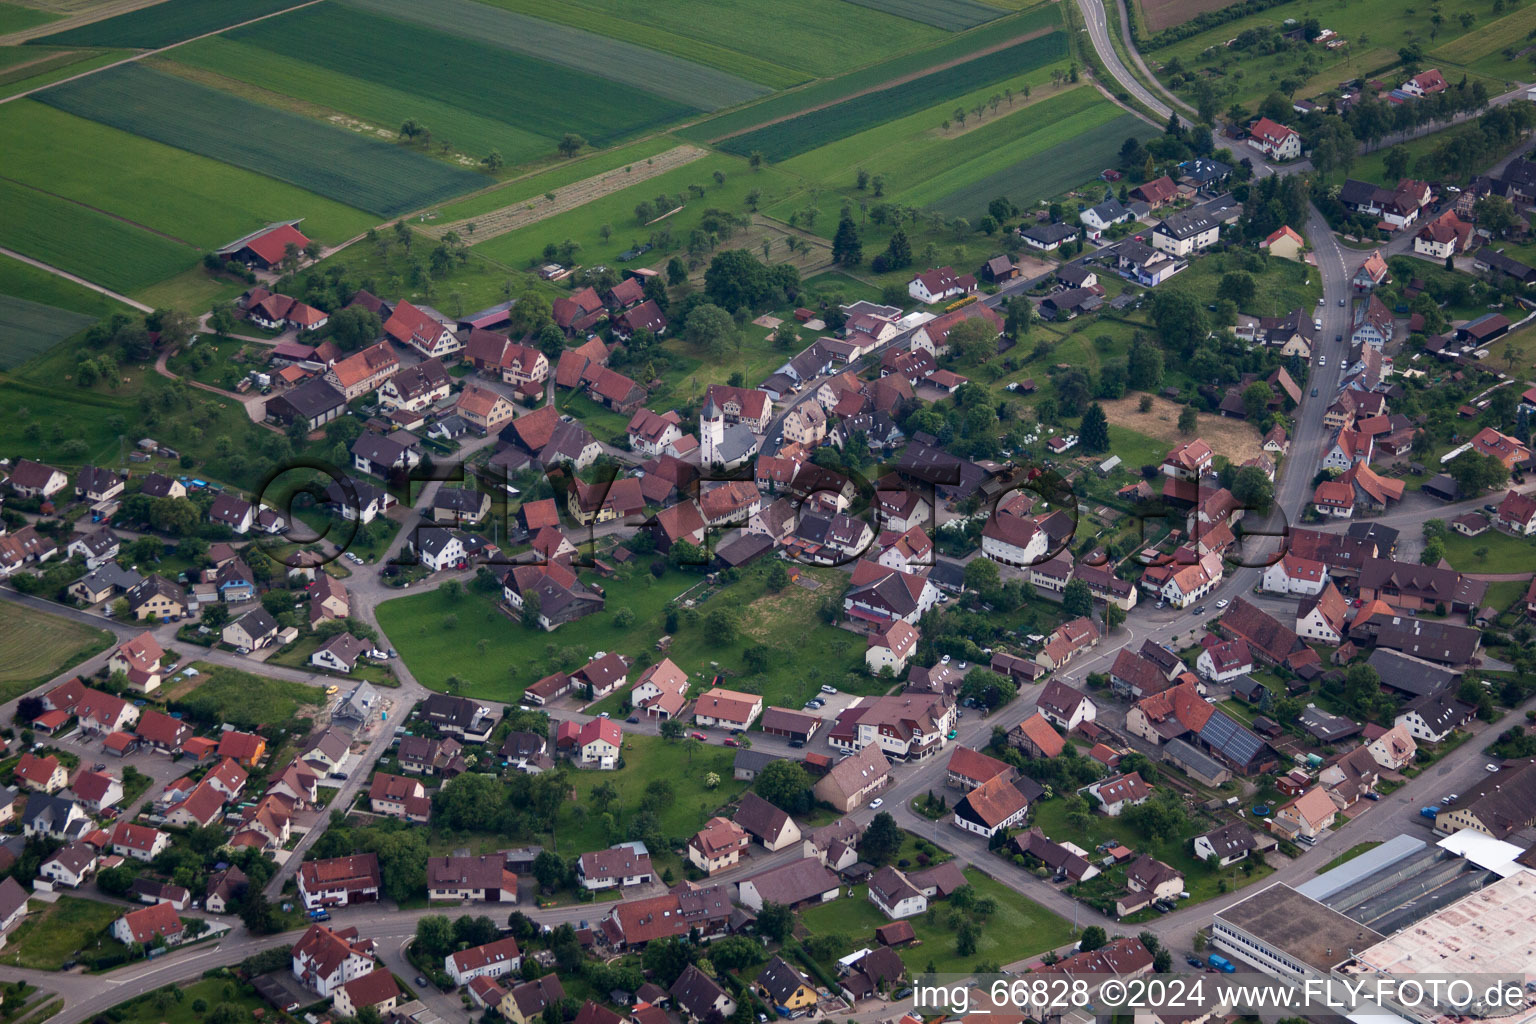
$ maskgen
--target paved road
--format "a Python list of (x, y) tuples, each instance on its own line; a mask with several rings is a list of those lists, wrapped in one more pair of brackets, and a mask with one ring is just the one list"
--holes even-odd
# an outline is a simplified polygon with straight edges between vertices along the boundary
[[(1172, 112), (1172, 108), (1149, 90), (1126, 67), (1112, 44), (1106, 13), (1102, 0), (1077, 0), (1078, 6), (1084, 18), (1085, 24), (1098, 58), (1112, 77), (1133, 97), (1165, 121)], [(1122, 9), (1121, 16), (1123, 26), (1125, 15)], [(1127, 51), (1134, 53), (1134, 49), (1128, 45)]]

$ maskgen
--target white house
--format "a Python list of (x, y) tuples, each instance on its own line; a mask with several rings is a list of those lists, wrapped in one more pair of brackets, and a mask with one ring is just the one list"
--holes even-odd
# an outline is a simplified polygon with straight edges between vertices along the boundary
[(1093, 233), (1093, 238), (1115, 224), (1128, 222), (1134, 219), (1134, 214), (1116, 199), (1110, 198), (1099, 204), (1082, 211), (1079, 217), (1080, 222)]
[(926, 304), (932, 304), (965, 295), (976, 290), (977, 282), (973, 275), (957, 275), (952, 268), (946, 266), (932, 269), (917, 275), (909, 282), (908, 290), (911, 297)]
[(871, 876), (868, 886), (868, 899), (889, 918), (895, 920), (913, 916), (925, 912), (928, 907), (928, 899), (907, 877), (903, 872), (886, 864)]
[(1292, 595), (1309, 596), (1320, 592), (1329, 579), (1326, 564), (1287, 552), (1282, 558), (1266, 568), (1262, 578), (1262, 589), (1268, 592)]
[(982, 531), (982, 554), (1000, 564), (1016, 567), (1027, 567), (1040, 563), (1050, 548), (1050, 539), (1032, 518), (995, 511), (988, 519)]
[(439, 527), (418, 527), (409, 542), (422, 565), (435, 572), (450, 568), (467, 560), (467, 553), (461, 540), (448, 529)]
[(1300, 135), (1292, 129), (1266, 118), (1261, 118), (1250, 127), (1248, 144), (1272, 159), (1279, 160), (1289, 160), (1298, 158), (1302, 151), (1302, 141)]
[(1253, 658), (1245, 640), (1237, 639), (1211, 645), (1201, 652), (1196, 663), (1196, 671), (1202, 678), (1219, 683), (1223, 683), (1247, 674), (1253, 670)]
[(1192, 210), (1170, 214), (1156, 225), (1152, 234), (1152, 244), (1155, 249), (1181, 257), (1206, 249), (1218, 242), (1221, 223), (1215, 217)]
[(516, 938), (509, 936), (486, 944), (474, 947), (446, 956), (444, 962), (444, 969), (457, 985), (466, 985), (477, 977), (499, 978), (519, 969), (522, 957)]
[(337, 931), (319, 923), (311, 925), (291, 949), (292, 972), (295, 978), (323, 998), (329, 998), (345, 984), (372, 972), (375, 966), (372, 941), (359, 941), (355, 927)]

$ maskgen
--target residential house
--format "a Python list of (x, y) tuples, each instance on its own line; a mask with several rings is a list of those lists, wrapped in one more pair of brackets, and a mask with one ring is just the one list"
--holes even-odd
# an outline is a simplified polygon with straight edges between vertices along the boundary
[(743, 795), (734, 816), (734, 823), (749, 834), (769, 851), (774, 852), (800, 842), (802, 837), (799, 827), (787, 813), (751, 791)]
[(96, 849), (86, 842), (75, 840), (60, 848), (42, 862), (39, 868), (39, 876), (57, 886), (78, 888), (98, 869), (99, 861)]
[(594, 891), (622, 886), (635, 886), (649, 883), (654, 878), (650, 857), (641, 843), (625, 843), (604, 850), (592, 851), (581, 854), (577, 862), (577, 876), (585, 889)]
[(1135, 771), (1127, 774), (1116, 775), (1094, 782), (1081, 790), (1098, 800), (1100, 810), (1109, 817), (1119, 816), (1128, 807), (1144, 803), (1151, 797), (1152, 789)]
[(392, 973), (386, 968), (378, 968), (368, 973), (345, 983), (335, 992), (333, 1006), (336, 1016), (356, 1019), (364, 1010), (370, 1010), (382, 1017), (394, 1010), (400, 997), (400, 989)]
[(1053, 725), (1068, 733), (1076, 729), (1085, 722), (1093, 722), (1097, 716), (1097, 707), (1087, 695), (1058, 679), (1052, 678), (1043, 688), (1037, 700), (1037, 711)]
[(422, 823), (430, 819), (431, 803), (420, 781), (414, 778), (379, 772), (374, 775), (370, 784), (369, 794), (370, 809), (376, 814)]
[(1195, 837), (1193, 847), (1195, 857), (1202, 862), (1207, 862), (1215, 856), (1218, 866), (1224, 867), (1245, 859), (1257, 848), (1256, 837), (1252, 830), (1241, 824), (1232, 823)]
[(1007, 735), (1009, 745), (1022, 750), (1026, 757), (1034, 759), (1048, 758), (1057, 756), (1064, 750), (1065, 742), (1043, 715), (1038, 711), (1014, 727)]
[(1333, 646), (1340, 644), (1347, 636), (1350, 626), (1350, 605), (1331, 582), (1317, 595), (1305, 599), (1297, 606), (1296, 633), (1307, 641), (1317, 641)]
[(1212, 644), (1204, 648), (1197, 659), (1196, 671), (1202, 678), (1219, 684), (1229, 682), (1253, 671), (1253, 658), (1245, 641), (1237, 639)]
[(1469, 721), (1475, 712), (1475, 707), (1459, 700), (1446, 691), (1439, 691), (1413, 699), (1403, 706), (1402, 711), (1394, 718), (1394, 726), (1403, 726), (1416, 741), (1437, 743), (1442, 742), (1458, 728)]
[(955, 804), (952, 821), (956, 827), (991, 839), (998, 831), (1005, 830), (1022, 822), (1028, 810), (1029, 802), (1024, 792), (1005, 775), (997, 775), (971, 790)]
[(775, 867), (743, 880), (738, 885), (738, 902), (755, 912), (760, 911), (766, 903), (772, 902), (793, 908), (803, 904), (826, 902), (839, 896), (840, 884), (838, 876), (816, 859), (808, 857)]
[(899, 920), (925, 912), (928, 907), (928, 899), (908, 878), (906, 874), (893, 866), (885, 865), (878, 870), (868, 879), (867, 898), (889, 919)]
[(68, 785), (68, 773), (59, 760), (51, 755), (38, 756), (30, 752), (24, 752), (13, 769), (13, 777), (15, 782), (24, 789), (42, 793), (53, 793), (63, 789)]
[(121, 673), (126, 677), (130, 687), (138, 693), (148, 693), (158, 689), (162, 681), (161, 661), (167, 654), (150, 631), (137, 635), (119, 646), (109, 658), (107, 665), (109, 673)]
[(18, 460), (10, 469), (10, 474), (6, 482), (13, 493), (24, 498), (50, 499), (68, 486), (68, 476), (63, 471), (51, 466), (23, 458)]
[(908, 294), (917, 301), (930, 305), (969, 294), (976, 290), (977, 282), (973, 275), (958, 275), (952, 268), (945, 266), (915, 275), (908, 284)]
[(1181, 258), (1206, 249), (1218, 242), (1221, 221), (1215, 217), (1196, 209), (1169, 214), (1153, 228), (1151, 239), (1154, 248)]
[(350, 855), (301, 863), (298, 872), (298, 893), (306, 909), (310, 910), (378, 901), (381, 882), (378, 860), (374, 853)]
[(674, 1005), (691, 1020), (698, 1021), (713, 1020), (729, 1016), (735, 1012), (737, 1004), (711, 977), (693, 964), (689, 964), (671, 987), (668, 993)]
[(780, 956), (774, 956), (759, 973), (755, 983), (757, 991), (778, 1011), (792, 1013), (815, 1006), (819, 999), (814, 984), (796, 968)]
[(147, 862), (153, 860), (170, 845), (171, 838), (168, 834), (157, 829), (125, 822), (118, 822), (109, 833), (112, 852), (119, 856)]
[(1424, 255), (1442, 261), (1466, 250), (1473, 231), (1473, 225), (1460, 219), (1454, 210), (1449, 210), (1426, 223), (1415, 235), (1413, 247), (1416, 254)]
[(256, 650), (266, 646), (275, 640), (279, 631), (278, 622), (262, 607), (256, 607), (221, 629), (220, 637), (224, 643), (247, 652)]
[(420, 363), (401, 368), (381, 385), (377, 393), (380, 406), (386, 411), (403, 410), (411, 412), (421, 412), (448, 398), (452, 379), (438, 358), (429, 358)]
[(1337, 818), (1338, 808), (1322, 786), (1315, 786), (1277, 809), (1269, 823), (1269, 829), (1277, 834), (1294, 839), (1304, 837), (1312, 841), (1333, 825)]
[(1062, 624), (1047, 638), (1035, 660), (1040, 667), (1048, 671), (1058, 670), (1084, 651), (1097, 646), (1101, 638), (1097, 625), (1088, 617), (1080, 617)]
[(1266, 117), (1262, 117), (1249, 128), (1248, 145), (1258, 150), (1270, 159), (1281, 161), (1292, 160), (1301, 156), (1302, 142), (1300, 135), (1290, 127), (1279, 124)]
[(761, 713), (763, 705), (761, 696), (714, 687), (698, 697), (694, 706), (694, 722), (701, 726), (743, 730), (748, 729)]
[(812, 788), (816, 799), (824, 801), (840, 812), (845, 813), (865, 804), (882, 790), (890, 782), (890, 765), (878, 744), (870, 743), (852, 755), (838, 761)]
[(291, 950), (291, 968), (294, 978), (323, 998), (329, 998), (345, 984), (371, 973), (375, 968), (373, 940), (359, 940), (356, 928), (335, 929), (319, 923), (310, 925)]
[(457, 985), (465, 985), (476, 978), (483, 977), (497, 978), (504, 977), (519, 969), (522, 959), (522, 955), (515, 937), (509, 936), (487, 943), (445, 956), (444, 970)]
[(463, 346), (452, 325), (430, 308), (419, 307), (403, 300), (395, 306), (391, 316), (383, 324), (384, 333), (392, 340), (415, 349), (426, 359), (440, 359), (455, 354)]
[(127, 912), (113, 923), (110, 929), (113, 938), (126, 945), (137, 945), (147, 948), (158, 941), (168, 945), (177, 945), (182, 939), (186, 928), (171, 903), (159, 903), (154, 905)]
[(701, 829), (690, 838), (686, 846), (689, 861), (707, 875), (736, 866), (740, 863), (742, 851), (750, 845), (751, 835), (738, 823), (722, 817), (713, 817)]

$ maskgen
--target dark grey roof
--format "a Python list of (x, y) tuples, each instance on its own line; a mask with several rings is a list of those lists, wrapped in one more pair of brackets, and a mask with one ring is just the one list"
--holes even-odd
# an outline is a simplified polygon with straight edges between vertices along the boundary
[(235, 621), (253, 638), (259, 638), (274, 632), (278, 629), (278, 624), (265, 608), (257, 607)]
[(315, 377), (272, 399), (269, 403), (284, 406), (295, 414), (307, 420), (318, 419), (347, 404), (345, 397), (321, 377)]
[(1304, 730), (1322, 742), (1331, 742), (1357, 734), (1363, 729), (1361, 725), (1349, 719), (1335, 715), (1320, 708), (1310, 707), (1302, 711), (1298, 719)]
[(1371, 653), (1367, 663), (1378, 672), (1383, 685), (1403, 693), (1419, 696), (1435, 693), (1450, 687), (1457, 674), (1450, 671), (1406, 656), (1392, 650), (1378, 649)]
[(84, 583), (94, 591), (109, 586), (125, 591), (133, 588), (143, 581), (143, 577), (136, 571), (124, 568), (116, 562), (107, 562), (84, 576), (80, 582)]
[(1078, 237), (1079, 229), (1075, 226), (1064, 223), (1052, 223), (1034, 226), (1020, 232), (1024, 238), (1046, 245), (1063, 242)]
[(1220, 221), (1215, 216), (1195, 210), (1172, 213), (1158, 224), (1154, 230), (1180, 240), (1191, 238), (1220, 225)]

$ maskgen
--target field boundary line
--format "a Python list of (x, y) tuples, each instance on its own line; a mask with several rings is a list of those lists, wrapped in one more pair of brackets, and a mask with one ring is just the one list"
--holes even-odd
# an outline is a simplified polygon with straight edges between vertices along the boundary
[(450, 230), (459, 231), (470, 222), (477, 225), (472, 242), (478, 244), (580, 207), (628, 187), (670, 172), (709, 155), (709, 150), (690, 144), (682, 144), (639, 162), (612, 169), (552, 190), (554, 200), (542, 195), (512, 203), (483, 215), (465, 218), (453, 222), (422, 227), (422, 233), (439, 239)]
[(56, 20), (16, 31), (0, 38), (0, 45), (20, 45), (32, 39), (81, 27), (165, 2), (165, 0), (122, 0), (122, 2), (73, 15), (68, 15)]
[(0, 181), (6, 181), (23, 188), (69, 203), (88, 209), (123, 223), (200, 252), (202, 248), (186, 240), (90, 204), (1, 174)]
[(144, 313), (154, 313), (153, 308), (84, 278), (0, 245), (0, 254), (11, 258), (87, 288)]
[(110, 69), (137, 62), (193, 42), (219, 35), (232, 30), (250, 25), (322, 2), (322, 0), (305, 0), (294, 6), (270, 13), (154, 49), (146, 50), (114, 62), (21, 92), (0, 98), (0, 104), (6, 103)]
[(894, 87), (968, 62), (1051, 33), (1059, 30), (1059, 26), (1045, 26), (946, 61), (935, 64), (815, 105), (736, 130), (708, 140), (710, 144), (717, 144), (725, 140), (834, 106), (873, 93)]

